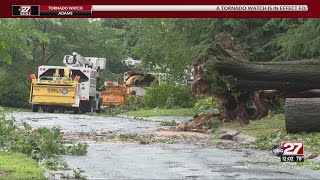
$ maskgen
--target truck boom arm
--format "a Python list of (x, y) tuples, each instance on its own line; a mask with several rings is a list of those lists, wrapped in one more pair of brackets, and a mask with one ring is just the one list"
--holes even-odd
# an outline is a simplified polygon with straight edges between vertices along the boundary
[(84, 57), (79, 54), (75, 52), (73, 52), (72, 55), (65, 55), (63, 62), (66, 66), (70, 65), (73, 67), (85, 67), (95, 69), (95, 70), (104, 69), (106, 65), (106, 60), (105, 58), (89, 57)]

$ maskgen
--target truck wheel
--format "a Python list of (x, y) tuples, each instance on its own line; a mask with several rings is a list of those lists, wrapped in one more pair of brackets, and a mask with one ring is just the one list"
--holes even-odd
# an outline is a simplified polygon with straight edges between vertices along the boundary
[(102, 103), (100, 98), (96, 112), (99, 113), (101, 112), (101, 107)]
[(59, 111), (59, 113), (65, 113), (65, 109), (64, 108), (60, 108)]
[(38, 112), (39, 108), (39, 105), (32, 105), (32, 111), (34, 112)]
[(49, 113), (54, 113), (54, 108), (52, 107), (51, 106), (48, 110)]
[(88, 109), (87, 112), (92, 113), (94, 112), (95, 108), (95, 101), (92, 99), (90, 99), (89, 102), (89, 107), (86, 109)]
[(79, 114), (79, 107), (75, 107), (74, 109), (73, 107), (73, 113), (75, 114)]

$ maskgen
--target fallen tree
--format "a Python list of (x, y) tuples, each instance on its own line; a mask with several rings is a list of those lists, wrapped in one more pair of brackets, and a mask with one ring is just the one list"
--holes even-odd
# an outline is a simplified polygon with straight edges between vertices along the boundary
[[(259, 119), (267, 115), (270, 110), (279, 108), (283, 97), (309, 97), (309, 95), (313, 97), (320, 97), (320, 93), (312, 93), (304, 92), (313, 89), (320, 89), (320, 59), (303, 60), (299, 61), (273, 62), (249, 62), (243, 54), (236, 48), (234, 43), (230, 43), (230, 39), (228, 46), (222, 41), (215, 41), (212, 47), (207, 48), (193, 63), (195, 77), (192, 88), (194, 94), (205, 94), (212, 95), (222, 100), (222, 105), (220, 118), (227, 120), (239, 120), (247, 123), (250, 119), (254, 120)], [(228, 39), (228, 36), (224, 35), (224, 39)]]
[(288, 98), (287, 100), (286, 98), (285, 109), (285, 115), (286, 131), (289, 133), (312, 132), (320, 132), (320, 123), (319, 118), (320, 114), (319, 109), (320, 111), (320, 98)]

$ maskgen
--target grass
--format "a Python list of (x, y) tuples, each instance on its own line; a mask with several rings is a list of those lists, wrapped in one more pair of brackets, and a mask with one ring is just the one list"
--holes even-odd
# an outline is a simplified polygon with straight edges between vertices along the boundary
[(140, 117), (158, 116), (193, 116), (194, 114), (194, 110), (191, 108), (181, 108), (179, 109), (153, 109), (145, 110), (131, 111), (123, 113), (121, 114), (126, 115)]
[(19, 108), (5, 107), (0, 107), (6, 112), (31, 112), (31, 108)]
[[(82, 155), (86, 154), (88, 145), (85, 143), (72, 144), (67, 146), (61, 143), (60, 130), (57, 126), (50, 129), (46, 128), (39, 128), (32, 130), (32, 127), (28, 124), (24, 122), (20, 123), (16, 122), (13, 118), (9, 120), (6, 116), (7, 110), (0, 108), (0, 179), (44, 179), (41, 178), (43, 171), (42, 169), (38, 168), (36, 161), (43, 164), (45, 168), (54, 169), (66, 168), (66, 164), (63, 162), (58, 160), (59, 155), (65, 154), (72, 155)], [(19, 126), (19, 129), (15, 128)]]
[(26, 155), (21, 153), (13, 153), (7, 154), (9, 153), (0, 152), (0, 179), (46, 179), (43, 177), (44, 169), (39, 167), (37, 163)]
[(237, 130), (245, 134), (246, 134), (257, 137), (261, 135), (278, 132), (279, 130), (284, 133), (285, 131), (285, 126), (284, 115), (282, 114), (276, 114), (264, 118), (260, 120), (252, 121), (247, 125), (245, 125), (238, 123), (239, 122), (224, 124), (227, 126), (226, 127)]
[(238, 123), (233, 123), (225, 124), (226, 128), (234, 129), (246, 134), (257, 137), (257, 141), (249, 145), (249, 147), (254, 148), (267, 150), (271, 150), (274, 145), (278, 144), (282, 141), (287, 141), (304, 142), (304, 146), (306, 151), (320, 154), (320, 133), (307, 133), (291, 134), (287, 134), (285, 130), (285, 125), (284, 114), (273, 114), (260, 120), (252, 121), (247, 125), (242, 125)]

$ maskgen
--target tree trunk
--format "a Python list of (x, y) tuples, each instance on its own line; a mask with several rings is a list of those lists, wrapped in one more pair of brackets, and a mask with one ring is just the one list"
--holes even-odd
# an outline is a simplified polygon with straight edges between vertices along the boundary
[(285, 117), (286, 131), (289, 133), (312, 132), (320, 132), (320, 98), (287, 98), (285, 102)]
[(299, 82), (306, 83), (304, 82), (311, 83), (320, 83), (320, 65), (314, 65), (296, 64), (298, 63), (290, 64), (291, 63), (283, 64), (276, 64), (268, 63), (270, 64), (254, 62), (256, 63), (244, 62), (240, 62), (227, 58), (219, 58), (220, 60), (213, 65), (217, 71), (222, 74), (232, 75), (236, 77), (241, 80), (264, 81), (293, 82), (297, 83)]
[(300, 92), (312, 89), (315, 89), (320, 88), (320, 82), (319, 84), (315, 83), (310, 83), (306, 82), (304, 83), (300, 82), (284, 81), (262, 81), (238, 80), (232, 87), (238, 90), (273, 90), (273, 89), (282, 91), (291, 92)]

